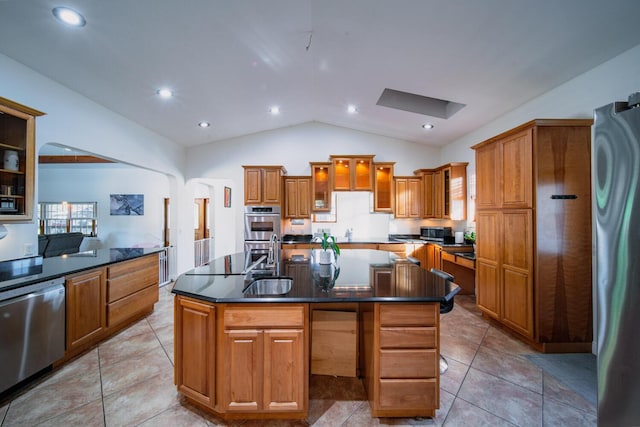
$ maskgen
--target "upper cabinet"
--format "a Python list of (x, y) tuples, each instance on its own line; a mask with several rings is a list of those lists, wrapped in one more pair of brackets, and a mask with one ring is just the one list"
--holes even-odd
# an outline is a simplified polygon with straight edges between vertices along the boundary
[(0, 170), (0, 223), (15, 222), (27, 222), (33, 220), (34, 186), (35, 160), (35, 118), (45, 114), (41, 112), (0, 97), (0, 151), (3, 155)]
[(386, 163), (374, 163), (375, 172), (374, 191), (374, 212), (385, 212), (389, 213), (393, 212), (394, 198), (394, 193), (395, 191), (393, 179), (394, 167), (394, 162), (390, 162)]
[(282, 201), (282, 183), (281, 178), (287, 171), (281, 166), (243, 166), (244, 170), (244, 201), (245, 205), (280, 205)]
[(395, 205), (394, 216), (397, 218), (422, 218), (422, 208), (421, 210), (422, 199), (421, 195), (422, 191), (422, 178), (418, 176), (407, 176), (405, 177), (394, 177), (395, 191)]
[(344, 155), (332, 155), (331, 158), (333, 169), (333, 190), (340, 191), (373, 191), (373, 159), (374, 155), (360, 155), (356, 156)]
[(285, 200), (284, 209), (284, 218), (310, 218), (310, 198), (311, 178), (307, 177), (285, 176), (284, 181)]
[(466, 218), (467, 180), (466, 168), (469, 163), (450, 163), (434, 169), (421, 169), (414, 171), (414, 174), (422, 177), (422, 209), (424, 218), (432, 218), (458, 220), (463, 220)]
[(477, 192), (476, 205), (478, 209), (513, 208), (529, 208), (533, 207), (532, 190), (532, 140), (533, 128), (528, 128), (495, 141), (482, 143), (476, 149)]
[(331, 170), (332, 163), (328, 162), (310, 162), (312, 180), (311, 178), (311, 195), (312, 199), (311, 204), (311, 210), (314, 212), (329, 212), (331, 209), (331, 195), (332, 191)]

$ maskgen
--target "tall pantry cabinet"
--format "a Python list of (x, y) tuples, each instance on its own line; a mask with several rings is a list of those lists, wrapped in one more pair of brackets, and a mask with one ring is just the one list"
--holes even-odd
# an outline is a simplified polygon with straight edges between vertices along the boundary
[(476, 153), (476, 232), (476, 293), (478, 306), (483, 312), (524, 337), (529, 343), (545, 352), (591, 351), (592, 328), (591, 223), (591, 120), (538, 120), (531, 121), (472, 147)]

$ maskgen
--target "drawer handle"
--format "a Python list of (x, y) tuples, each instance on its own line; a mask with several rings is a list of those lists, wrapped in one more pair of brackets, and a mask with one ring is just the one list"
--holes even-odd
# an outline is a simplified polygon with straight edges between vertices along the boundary
[(551, 199), (556, 200), (563, 200), (576, 199), (579, 197), (576, 195), (551, 195)]

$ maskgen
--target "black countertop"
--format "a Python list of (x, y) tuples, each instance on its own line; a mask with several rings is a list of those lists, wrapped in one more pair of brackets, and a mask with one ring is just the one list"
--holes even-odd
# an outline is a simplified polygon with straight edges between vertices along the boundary
[[(294, 250), (283, 249), (280, 254), (280, 274), (273, 274), (279, 277), (293, 277), (292, 289), (284, 295), (253, 295), (242, 292), (255, 278), (250, 274), (244, 275), (237, 273), (245, 266), (235, 268), (234, 264), (244, 259), (244, 254), (236, 254), (214, 260), (210, 265), (193, 269), (179, 276), (172, 290), (176, 294), (216, 303), (291, 302), (441, 302), (449, 301), (461, 290), (455, 283), (449, 282), (390, 252), (373, 250), (343, 249), (337, 263), (333, 265), (320, 265), (315, 260), (317, 251), (305, 249)], [(375, 281), (386, 277), (391, 280), (380, 280), (379, 286)], [(326, 284), (333, 281), (333, 286)]]
[(8, 290), (36, 283), (43, 282), (86, 270), (136, 258), (162, 251), (164, 248), (110, 248), (81, 252), (54, 257), (44, 258), (34, 274), (34, 271), (28, 271), (28, 275), (7, 280), (0, 281), (0, 291)]

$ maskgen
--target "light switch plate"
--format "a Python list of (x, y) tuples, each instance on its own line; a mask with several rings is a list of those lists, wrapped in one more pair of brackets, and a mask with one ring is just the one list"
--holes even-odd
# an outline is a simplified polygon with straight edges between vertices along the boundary
[(24, 251), (24, 256), (34, 256), (35, 254), (35, 245), (31, 243), (25, 243), (23, 253)]

